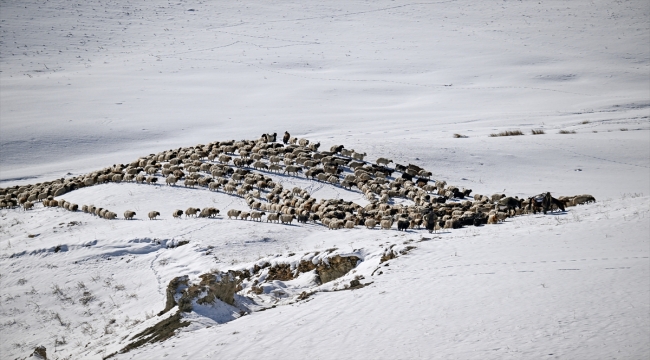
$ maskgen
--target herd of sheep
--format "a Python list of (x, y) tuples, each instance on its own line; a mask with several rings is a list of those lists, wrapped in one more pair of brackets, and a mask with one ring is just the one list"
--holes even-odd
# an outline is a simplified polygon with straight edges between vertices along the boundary
[[(330, 147), (329, 151), (319, 151), (320, 143), (311, 143), (306, 139), (298, 139), (285, 132), (282, 143), (276, 141), (277, 134), (265, 134), (256, 140), (227, 141), (170, 150), (140, 158), (128, 164), (118, 164), (88, 174), (31, 185), (0, 188), (0, 208), (14, 208), (19, 206), (26, 210), (32, 209), (35, 203), (40, 202), (46, 207), (61, 207), (70, 211), (81, 211), (106, 219), (117, 219), (117, 214), (106, 209), (92, 205), (77, 206), (59, 197), (79, 188), (112, 182), (131, 182), (155, 184), (162, 175), (166, 186), (200, 187), (244, 198), (249, 208), (245, 211), (230, 208), (227, 213), (228, 218), (272, 222), (290, 224), (294, 221), (320, 223), (330, 229), (353, 228), (357, 226), (372, 228), (391, 229), (396, 222), (398, 230), (423, 227), (431, 231), (441, 228), (457, 228), (468, 225), (494, 224), (512, 216), (524, 214), (529, 212), (563, 210), (567, 207), (595, 201), (592, 195), (554, 198), (548, 193), (524, 199), (499, 194), (470, 196), (472, 190), (449, 185), (444, 181), (431, 179), (432, 173), (414, 164), (402, 165), (385, 158), (378, 158), (373, 164), (363, 159), (368, 155), (337, 145)], [(267, 175), (274, 172), (294, 176), (300, 176), (348, 189), (360, 191), (369, 202), (366, 206), (338, 199), (314, 199), (306, 190), (296, 187), (288, 190)], [(191, 207), (185, 210), (173, 210), (173, 218), (188, 217), (214, 218), (221, 212), (213, 207), (201, 209)], [(393, 198), (405, 198), (412, 201), (412, 205), (395, 204)], [(125, 219), (133, 219), (137, 213), (128, 209), (124, 214)], [(152, 220), (162, 215), (157, 211), (150, 211), (147, 217)]]

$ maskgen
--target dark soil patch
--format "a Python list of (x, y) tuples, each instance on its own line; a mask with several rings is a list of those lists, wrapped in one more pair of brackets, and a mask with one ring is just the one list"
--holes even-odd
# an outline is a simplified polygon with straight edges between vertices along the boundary
[[(132, 337), (131, 339), (139, 339), (131, 343), (118, 352), (121, 353), (125, 353), (148, 343), (152, 343), (164, 341), (174, 335), (176, 330), (183, 327), (187, 327), (191, 323), (188, 321), (181, 321), (181, 312), (179, 311), (174, 315), (148, 328)], [(106, 359), (113, 357), (117, 353), (112, 353), (103, 359)]]

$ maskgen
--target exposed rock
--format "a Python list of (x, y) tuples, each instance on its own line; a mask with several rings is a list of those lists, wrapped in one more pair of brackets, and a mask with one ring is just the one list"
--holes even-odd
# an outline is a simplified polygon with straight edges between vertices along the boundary
[(186, 274), (185, 276), (177, 277), (171, 280), (167, 287), (166, 294), (166, 303), (165, 307), (162, 311), (158, 313), (158, 316), (162, 315), (170, 310), (177, 305), (175, 298), (175, 295), (180, 291), (182, 291), (181, 287), (184, 288), (188, 286), (189, 277)]
[(360, 259), (356, 256), (342, 257), (337, 255), (328, 259), (329, 266), (323, 262), (322, 262), (316, 266), (316, 271), (319, 276), (321, 283), (326, 283), (330, 281), (334, 280), (344, 275), (354, 268), (357, 264)]
[(44, 346), (37, 346), (34, 351), (30, 356), (30, 357), (34, 357), (36, 359), (40, 359), (47, 360), (46, 349)]
[(222, 273), (218, 274), (210, 273), (200, 275), (201, 283), (193, 285), (186, 289), (179, 301), (179, 309), (188, 312), (192, 310), (191, 303), (193, 299), (197, 299), (197, 303), (202, 304), (211, 304), (218, 299), (230, 305), (235, 305), (234, 295), (237, 291), (241, 290), (240, 281), (237, 277), (234, 272), (230, 271), (227, 273)]
[(299, 273), (303, 273), (311, 271), (315, 269), (316, 269), (316, 265), (310, 260), (301, 260), (298, 266), (298, 271)]
[(268, 273), (267, 280), (271, 281), (274, 280), (288, 281), (293, 279), (293, 273), (291, 270), (290, 264), (279, 264), (269, 268)]

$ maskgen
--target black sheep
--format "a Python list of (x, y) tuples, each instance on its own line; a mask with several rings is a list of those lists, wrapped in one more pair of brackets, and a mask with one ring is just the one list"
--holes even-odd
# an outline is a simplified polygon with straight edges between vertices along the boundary
[(398, 231), (406, 231), (410, 226), (410, 222), (408, 219), (400, 218), (397, 223)]
[(445, 196), (442, 196), (438, 197), (432, 200), (435, 202), (438, 203), (444, 203), (446, 202), (448, 198)]

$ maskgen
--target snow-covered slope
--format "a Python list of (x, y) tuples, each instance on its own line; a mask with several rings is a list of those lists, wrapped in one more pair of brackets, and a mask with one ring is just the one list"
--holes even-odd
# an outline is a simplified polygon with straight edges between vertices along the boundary
[[(155, 316), (165, 307), (167, 285), (174, 277), (244, 269), (262, 263), (294, 263), (301, 257), (354, 254), (364, 261), (340, 280), (320, 285), (306, 274), (291, 281), (269, 280), (261, 294), (250, 293), (252, 284), (240, 295), (254, 299), (242, 309), (221, 303), (214, 308), (198, 306), (185, 318), (192, 322), (167, 341), (146, 345), (114, 358), (152, 359), (209, 358), (457, 358), (647, 358), (650, 354), (650, 241), (650, 5), (645, 1), (525, 1), (222, 2), (80, 1), (2, 1), (0, 15), (0, 187), (35, 183), (85, 173), (172, 148), (224, 140), (257, 138), (262, 133), (290, 131), (292, 135), (367, 153), (370, 162), (383, 155), (401, 164), (415, 163), (433, 172), (433, 177), (483, 194), (502, 193), (522, 198), (550, 190), (555, 195), (593, 194), (597, 203), (570, 208), (566, 214), (516, 216), (501, 224), (438, 232), (353, 229), (333, 231), (312, 223), (287, 226), (226, 219), (225, 209), (246, 207), (243, 199), (200, 189), (113, 183), (80, 189), (64, 195), (67, 201), (106, 207), (120, 215), (128, 209), (137, 211), (136, 221), (104, 220), (82, 213), (37, 206), (32, 210), (0, 209), (0, 358), (26, 358), (41, 344), (51, 359), (101, 358), (126, 347), (134, 335), (172, 315)], [(272, 175), (286, 187), (300, 186), (318, 198), (340, 198), (365, 204), (362, 194), (300, 178)], [(218, 207), (223, 213), (215, 219), (171, 219), (172, 209)], [(525, 136), (489, 137), (492, 133), (520, 129)], [(146, 212), (160, 210), (162, 220), (148, 221)], [(380, 264), (391, 245), (398, 256)], [(343, 290), (356, 278), (366, 287)], [(544, 135), (530, 135), (533, 129), (544, 129)], [(298, 300), (303, 291), (314, 295)]]

